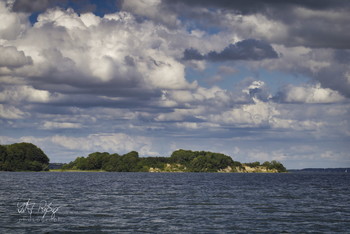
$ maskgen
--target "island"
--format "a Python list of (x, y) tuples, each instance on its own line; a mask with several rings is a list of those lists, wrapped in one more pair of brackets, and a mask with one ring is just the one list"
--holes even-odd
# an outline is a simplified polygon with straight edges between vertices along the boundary
[(277, 161), (265, 162), (261, 164), (259, 162), (247, 163), (242, 163), (235, 161), (229, 156), (219, 153), (215, 153), (207, 151), (195, 151), (179, 149), (173, 152), (170, 157), (139, 157), (138, 152), (132, 151), (124, 155), (97, 152), (89, 154), (87, 157), (78, 157), (73, 161), (63, 166), (61, 170), (99, 170), (113, 172), (227, 172), (250, 173), (254, 172), (273, 173), (278, 173), (287, 171), (283, 164)]
[(170, 157), (139, 157), (138, 152), (134, 151), (121, 155), (115, 153), (111, 154), (107, 152), (95, 152), (90, 154), (86, 157), (77, 157), (75, 160), (65, 164), (53, 163), (50, 164), (48, 156), (38, 147), (33, 144), (24, 142), (7, 145), (0, 145), (0, 171), (95, 171), (118, 172), (225, 172), (248, 173), (278, 173), (287, 171), (283, 164), (277, 161), (265, 162), (261, 164), (260, 162), (246, 163), (235, 161), (228, 155), (206, 151), (195, 151), (179, 149), (173, 152)]

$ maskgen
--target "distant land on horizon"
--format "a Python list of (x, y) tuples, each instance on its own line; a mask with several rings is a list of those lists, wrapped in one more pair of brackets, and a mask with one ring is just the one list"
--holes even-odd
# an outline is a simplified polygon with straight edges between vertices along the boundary
[(287, 169), (288, 172), (297, 173), (309, 173), (313, 172), (322, 173), (346, 173), (350, 172), (350, 168), (348, 167), (346, 168), (313, 168), (295, 169)]

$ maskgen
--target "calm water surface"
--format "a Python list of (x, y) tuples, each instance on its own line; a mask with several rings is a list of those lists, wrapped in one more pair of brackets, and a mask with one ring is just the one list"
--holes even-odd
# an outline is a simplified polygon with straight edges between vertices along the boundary
[(350, 233), (350, 174), (236, 174), (206, 173), (86, 173), (11, 172), (0, 172), (0, 233), (55, 233), (59, 232), (88, 233), (237, 233)]

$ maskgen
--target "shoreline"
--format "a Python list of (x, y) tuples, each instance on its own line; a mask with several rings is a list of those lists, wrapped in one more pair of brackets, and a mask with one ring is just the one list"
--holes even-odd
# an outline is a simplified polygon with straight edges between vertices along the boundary
[[(129, 173), (211, 173), (230, 174), (251, 174), (255, 173), (262, 174), (272, 174), (285, 173), (289, 173), (287, 172), (245, 172), (224, 172), (220, 171), (216, 172), (200, 172), (182, 171), (138, 171), (134, 172), (126, 172)], [(111, 171), (111, 172), (103, 170), (70, 170), (52, 169), (54, 170), (44, 171), (47, 172), (51, 172), (55, 173), (62, 172), (97, 172), (120, 173), (120, 172), (115, 171)], [(125, 173), (123, 172), (121, 172), (121, 173)]]

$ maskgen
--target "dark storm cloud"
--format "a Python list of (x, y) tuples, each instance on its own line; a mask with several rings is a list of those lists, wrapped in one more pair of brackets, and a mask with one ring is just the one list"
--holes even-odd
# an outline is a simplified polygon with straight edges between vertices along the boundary
[(349, 10), (316, 12), (307, 12), (301, 13), (299, 9), (299, 12), (290, 12), (286, 11), (284, 15), (275, 19), (282, 21), (287, 27), (289, 37), (283, 39), (282, 43), (288, 46), (296, 46), (300, 45), (313, 48), (325, 48), (346, 49), (350, 49), (350, 15), (348, 14)]
[(59, 1), (52, 0), (54, 1), (44, 0), (15, 0), (13, 6), (13, 11), (20, 12), (29, 12), (27, 13), (34, 12), (42, 11), (44, 10), (51, 6), (53, 6)]
[(340, 64), (332, 64), (332, 66), (328, 66), (324, 68), (320, 69), (320, 71), (315, 75), (315, 79), (316, 79), (321, 83), (323, 87), (328, 88), (335, 90), (336, 90), (343, 95), (348, 98), (350, 98), (350, 87), (348, 84), (348, 63), (346, 64), (342, 64), (338, 63)]
[(163, 3), (171, 5), (176, 4), (183, 4), (191, 7), (195, 6), (202, 7), (215, 7), (220, 8), (231, 9), (239, 12), (242, 14), (251, 14), (263, 11), (267, 11), (269, 9), (279, 10), (291, 7), (300, 7), (315, 10), (334, 9), (338, 9), (348, 5), (347, 1), (339, 0), (291, 0), (287, 1), (275, 0), (248, 0), (244, 1), (236, 0), (219, 0), (215, 1), (209, 0), (163, 0)]
[(184, 51), (184, 60), (203, 60), (207, 57), (203, 55), (199, 52), (199, 51), (193, 48), (189, 48)]
[(350, 50), (336, 50), (334, 53), (334, 58), (338, 63), (343, 64), (348, 64), (350, 60)]
[(235, 43), (237, 44), (231, 44), (222, 51), (223, 52), (218, 53), (214, 51), (207, 54), (209, 60), (217, 61), (234, 60), (261, 60), (267, 58), (278, 58), (276, 51), (272, 47), (272, 46), (265, 42), (253, 39), (248, 39)]
[(248, 39), (235, 43), (237, 44), (231, 44), (224, 49), (224, 50), (220, 52), (212, 51), (205, 55), (201, 55), (196, 49), (191, 48), (185, 50), (184, 55), (184, 60), (203, 60), (218, 61), (241, 60), (260, 60), (268, 58), (278, 58), (278, 55), (271, 45), (263, 41), (252, 39)]
[[(163, 0), (163, 5), (167, 6), (170, 10), (176, 11), (184, 20), (195, 20), (197, 25), (204, 27), (232, 28), (235, 33), (240, 26), (233, 23), (230, 27), (230, 22), (224, 19), (222, 15), (230, 12), (233, 14), (245, 16), (259, 14), (264, 16), (268, 19), (282, 24), (285, 29), (283, 35), (278, 34), (278, 28), (273, 32), (263, 32), (265, 31), (249, 28), (243, 28), (240, 32), (246, 37), (252, 37), (266, 40), (272, 43), (282, 44), (289, 47), (298, 46), (304, 46), (314, 48), (327, 48), (350, 49), (350, 15), (348, 14), (350, 6), (348, 1), (336, 0), (304, 0), (306, 1), (298, 0), (283, 1), (273, 0), (256, 0), (238, 1), (222, 0), (214, 1), (206, 0), (202, 1), (198, 0), (187, 1), (179, 0), (172, 1), (168, 0)], [(210, 9), (210, 11), (198, 10), (205, 8)], [(217, 12), (218, 8), (221, 11)]]
[(66, 8), (70, 7), (74, 9), (78, 13), (90, 12), (94, 12), (100, 15), (117, 11), (120, 1), (116, 0), (92, 1), (94, 0), (15, 0), (13, 4), (13, 11), (18, 12), (23, 12), (32, 13), (45, 11), (47, 9), (53, 7), (59, 7)]

